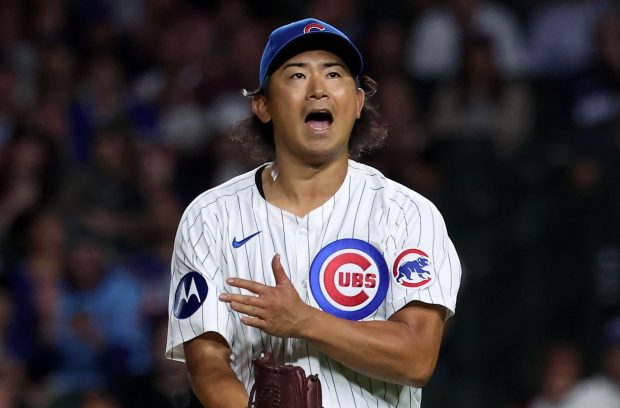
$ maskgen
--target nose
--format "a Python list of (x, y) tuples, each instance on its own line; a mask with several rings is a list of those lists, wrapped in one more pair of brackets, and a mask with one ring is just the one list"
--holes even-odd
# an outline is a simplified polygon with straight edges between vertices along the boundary
[(324, 80), (318, 75), (311, 75), (308, 82), (308, 92), (307, 99), (315, 99), (317, 100), (328, 97)]

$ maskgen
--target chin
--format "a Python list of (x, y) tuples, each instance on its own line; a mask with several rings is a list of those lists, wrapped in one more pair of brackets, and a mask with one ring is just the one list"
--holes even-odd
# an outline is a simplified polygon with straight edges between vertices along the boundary
[(305, 155), (308, 161), (314, 165), (321, 165), (333, 161), (337, 160), (345, 156), (348, 158), (348, 149), (323, 148), (311, 148), (307, 150)]

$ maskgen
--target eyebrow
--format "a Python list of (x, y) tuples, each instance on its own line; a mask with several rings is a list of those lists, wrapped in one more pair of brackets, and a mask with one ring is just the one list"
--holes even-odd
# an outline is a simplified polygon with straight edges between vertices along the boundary
[[(286, 64), (282, 68), (283, 70), (292, 67), (304, 68), (308, 66), (308, 64), (303, 62), (294, 62)], [(340, 67), (345, 68), (345, 65), (341, 63), (337, 62), (327, 62), (322, 64), (323, 68), (328, 68), (336, 66)]]

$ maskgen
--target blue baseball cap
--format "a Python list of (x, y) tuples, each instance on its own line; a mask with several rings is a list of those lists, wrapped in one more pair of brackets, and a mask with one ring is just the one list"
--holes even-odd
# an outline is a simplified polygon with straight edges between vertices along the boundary
[(327, 50), (341, 57), (347, 65), (353, 76), (357, 77), (363, 69), (363, 58), (357, 47), (353, 43), (344, 33), (331, 25), (313, 18), (307, 18), (279, 27), (272, 32), (266, 45), (261, 59), (259, 75), (259, 81), (261, 89), (265, 86), (267, 77), (272, 73), (288, 59), (302, 52), (316, 49)]

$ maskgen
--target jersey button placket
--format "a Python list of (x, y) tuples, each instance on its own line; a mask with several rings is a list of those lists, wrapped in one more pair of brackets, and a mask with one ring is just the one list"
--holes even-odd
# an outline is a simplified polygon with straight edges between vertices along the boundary
[(299, 225), (297, 229), (295, 238), (296, 246), (296, 263), (297, 273), (296, 275), (297, 279), (295, 285), (298, 289), (300, 297), (305, 301), (307, 296), (307, 289), (308, 267), (309, 263), (308, 256), (308, 234), (309, 232), (305, 225)]

